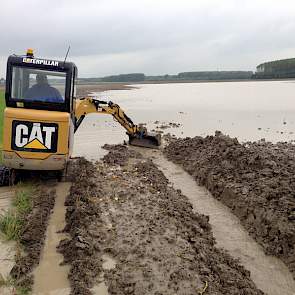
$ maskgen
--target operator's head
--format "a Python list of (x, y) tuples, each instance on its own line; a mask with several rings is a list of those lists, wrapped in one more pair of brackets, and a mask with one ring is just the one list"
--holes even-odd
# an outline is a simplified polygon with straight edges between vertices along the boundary
[(47, 77), (45, 74), (41, 73), (40, 73), (36, 75), (36, 80), (37, 84), (48, 84)]

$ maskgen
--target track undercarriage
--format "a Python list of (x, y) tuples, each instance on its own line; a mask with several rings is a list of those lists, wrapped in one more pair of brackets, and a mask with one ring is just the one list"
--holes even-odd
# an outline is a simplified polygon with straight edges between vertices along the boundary
[(4, 166), (0, 166), (0, 186), (7, 186), (13, 183), (14, 180), (13, 179), (15, 174), (14, 170)]

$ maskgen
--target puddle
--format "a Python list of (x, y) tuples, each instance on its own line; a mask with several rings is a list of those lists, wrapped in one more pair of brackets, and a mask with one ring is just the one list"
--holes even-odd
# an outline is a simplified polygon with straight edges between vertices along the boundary
[[(107, 295), (109, 294), (108, 291), (107, 287), (104, 281), (103, 281), (97, 286), (96, 286), (91, 290), (94, 295)], [(100, 279), (103, 280), (102, 276)]]
[[(105, 283), (104, 278), (104, 274), (103, 272), (99, 279), (101, 282), (101, 283), (93, 288), (92, 288), (91, 292), (92, 291), (94, 295), (108, 295), (108, 289)], [(110, 270), (116, 267), (116, 263), (114, 259), (107, 255), (103, 255), (102, 257), (103, 261), (103, 265), (102, 266), (104, 270)]]
[(104, 270), (110, 270), (115, 268), (116, 266), (116, 261), (112, 258), (106, 255), (103, 255), (102, 257), (103, 261), (104, 261), (102, 266)]
[(105, 143), (112, 144), (122, 143), (124, 140), (128, 140), (128, 137), (126, 136), (124, 128), (119, 125), (119, 123), (113, 121), (113, 118), (110, 116), (102, 116), (95, 114), (90, 114), (85, 117), (84, 121), (75, 134), (75, 140), (73, 153), (73, 157), (82, 156), (89, 160), (98, 160), (108, 153), (108, 151), (101, 148)]
[(69, 191), (70, 185), (69, 183), (59, 183), (56, 187), (56, 197), (55, 204), (52, 215), (50, 217), (49, 224), (47, 228), (46, 235), (45, 245), (41, 256), (40, 263), (34, 272), (34, 278), (33, 295), (68, 295), (70, 292), (70, 287), (67, 275), (68, 277), (69, 266), (60, 266), (60, 264), (63, 260), (63, 256), (55, 251), (61, 239), (65, 238), (65, 234), (57, 233), (59, 231), (63, 229), (65, 225), (65, 214), (66, 210), (64, 205), (65, 199)]
[(234, 216), (228, 208), (212, 197), (212, 196), (205, 188), (198, 186), (193, 178), (180, 167), (169, 161), (158, 151), (146, 150), (140, 152), (144, 153), (147, 158), (152, 158), (155, 163), (173, 185), (175, 189), (180, 189), (184, 195), (186, 195), (193, 205), (193, 208), (199, 213), (210, 216), (210, 223), (217, 242), (217, 246), (224, 248), (234, 257), (240, 259), (242, 265), (251, 272), (251, 277), (257, 287), (269, 295), (276, 295), (280, 294), (289, 295), (295, 295), (295, 283), (290, 272), (284, 263), (275, 257), (265, 255), (262, 249), (248, 234), (239, 222), (238, 218)]

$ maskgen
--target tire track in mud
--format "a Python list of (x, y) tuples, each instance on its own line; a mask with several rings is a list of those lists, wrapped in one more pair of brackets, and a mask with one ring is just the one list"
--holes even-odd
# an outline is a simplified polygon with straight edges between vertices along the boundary
[[(15, 248), (15, 244), (12, 240), (10, 242), (2, 240), (2, 238), (0, 235), (0, 279), (6, 279), (9, 275), (10, 272), (14, 265)], [(12, 200), (14, 196), (15, 192), (13, 188), (9, 187), (0, 187), (0, 214), (3, 214), (9, 210), (11, 206)], [(2, 288), (0, 285), (0, 294), (7, 295), (5, 294), (10, 295), (12, 292), (11, 287), (2, 286)]]
[(34, 272), (34, 278), (33, 295), (51, 295), (55, 294), (62, 295), (68, 295), (70, 292), (70, 286), (67, 277), (69, 269), (68, 266), (61, 266), (60, 264), (63, 260), (63, 256), (57, 252), (56, 248), (62, 238), (65, 238), (65, 235), (59, 232), (65, 227), (65, 212), (66, 210), (64, 204), (66, 197), (69, 193), (70, 183), (60, 183), (56, 185), (56, 195), (55, 204), (47, 226), (45, 243), (42, 251), (39, 265), (36, 268)]
[[(59, 250), (63, 253), (65, 263), (70, 264), (69, 278), (71, 285), (71, 294), (91, 294), (91, 290), (101, 284), (102, 277), (110, 295), (121, 294), (132, 294), (139, 295), (148, 294), (163, 295), (180, 294), (184, 295), (199, 294), (221, 295), (246, 294), (263, 294), (250, 279), (250, 273), (222, 249), (216, 247), (211, 228), (206, 216), (193, 212), (191, 203), (181, 192), (172, 188), (162, 172), (150, 161), (144, 160), (140, 154), (123, 146), (108, 147), (110, 153), (104, 157), (104, 163), (93, 164), (81, 159), (73, 163), (75, 173), (73, 183), (66, 201), (67, 210), (65, 231), (71, 236), (60, 243)], [(106, 255), (115, 261), (114, 268), (106, 269), (103, 265)]]
[[(70, 183), (58, 183), (49, 181), (34, 184), (35, 189), (31, 196), (32, 204), (32, 211), (26, 216), (24, 216), (24, 224), (20, 236), (19, 242), (0, 243), (0, 273), (4, 279), (8, 279), (7, 286), (0, 288), (0, 294), (26, 294), (27, 290), (29, 294), (40, 295), (68, 295), (70, 292), (69, 283), (67, 278), (68, 272), (67, 273), (68, 266), (61, 267), (60, 264), (63, 260), (63, 256), (57, 252), (56, 247), (61, 239), (64, 235), (56, 233), (65, 227), (65, 211), (64, 202), (69, 189)], [(13, 188), (0, 188), (0, 212), (8, 210), (9, 205), (14, 197), (15, 191)], [(11, 281), (11, 277), (16, 282)]]
[[(238, 219), (227, 207), (218, 201), (203, 187), (198, 186), (193, 178), (179, 166), (166, 159), (161, 151), (147, 150), (142, 152), (146, 158), (152, 159), (157, 166), (161, 170), (171, 183), (175, 189), (181, 190), (184, 195), (188, 197), (193, 206), (194, 210), (198, 213), (208, 215), (210, 219), (209, 222), (212, 226), (212, 230), (218, 246), (228, 251), (230, 255), (240, 260), (243, 266), (250, 271), (252, 280), (255, 282), (256, 286), (269, 295), (279, 295), (277, 294), (291, 295), (295, 295), (295, 284), (292, 275), (284, 263), (279, 259), (272, 256), (267, 256), (260, 245), (252, 238), (251, 238)], [(133, 147), (132, 149), (138, 149)]]

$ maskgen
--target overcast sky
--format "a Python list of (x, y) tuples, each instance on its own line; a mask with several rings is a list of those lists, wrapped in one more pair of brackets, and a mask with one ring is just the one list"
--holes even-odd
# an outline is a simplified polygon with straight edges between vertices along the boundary
[(77, 64), (80, 77), (91, 77), (122, 73), (141, 72), (148, 74), (171, 74), (183, 71), (216, 70), (254, 70), (257, 64), (268, 60), (295, 57), (295, 0), (289, 0), (96, 0), (0, 0), (0, 77), (5, 75), (7, 57), (11, 54), (23, 54), (27, 48), (34, 48), (35, 56), (42, 57), (63, 59), (68, 46), (71, 45), (69, 59)]

